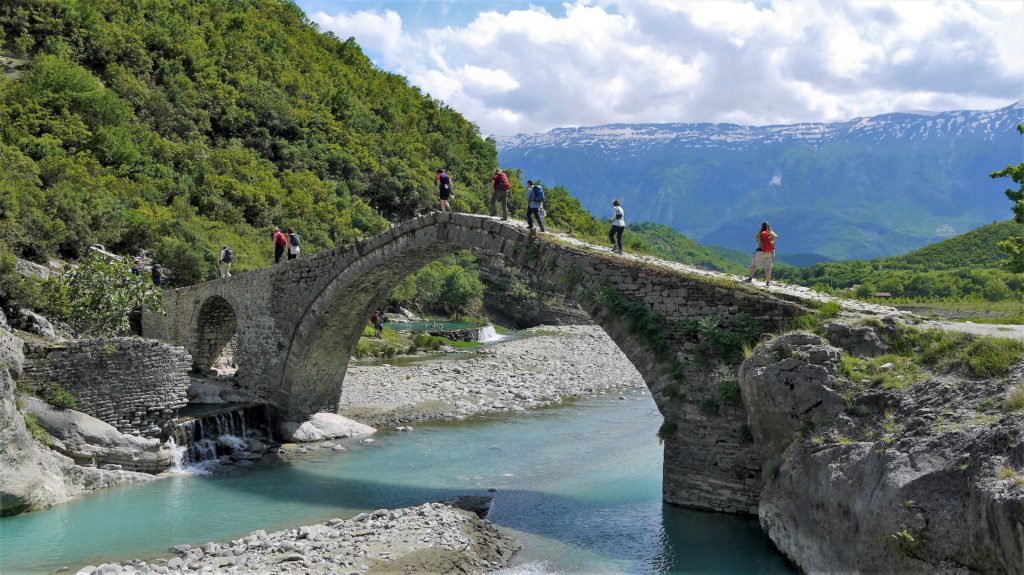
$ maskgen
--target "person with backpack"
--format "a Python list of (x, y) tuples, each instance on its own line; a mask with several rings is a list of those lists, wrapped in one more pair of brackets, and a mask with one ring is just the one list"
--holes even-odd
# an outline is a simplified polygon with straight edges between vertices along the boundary
[(527, 202), (527, 212), (526, 217), (529, 229), (533, 230), (533, 216), (536, 216), (541, 232), (545, 232), (543, 220), (543, 204), (545, 197), (542, 187), (538, 184), (535, 185), (533, 181), (529, 180), (527, 184), (526, 198)]
[(231, 277), (230, 270), (233, 260), (233, 253), (228, 245), (224, 245), (220, 254), (220, 278)]
[(154, 262), (151, 267), (151, 277), (153, 282), (156, 287), (161, 287), (163, 283), (163, 277), (162, 266), (158, 263)]
[(440, 208), (442, 212), (447, 212), (451, 213), (451, 208), (447, 200), (454, 197), (451, 177), (443, 168), (437, 169), (437, 176), (435, 180), (435, 189), (439, 196), (440, 200)]
[(765, 285), (769, 287), (775, 256), (775, 243), (779, 236), (771, 229), (768, 222), (762, 222), (760, 231), (754, 236), (758, 246), (754, 253), (748, 276), (745, 283), (752, 283), (754, 277), (759, 267), (763, 267), (765, 271)]
[(375, 310), (370, 319), (372, 325), (374, 329), (375, 335), (379, 339), (381, 336), (383, 326), (380, 319), (380, 315), (379, 311)]
[(291, 260), (296, 258), (300, 252), (300, 246), (301, 240), (297, 233), (292, 228), (286, 228), (286, 237), (288, 241), (288, 252), (287, 259)]
[(508, 221), (508, 192), (510, 188), (510, 183), (508, 177), (501, 169), (497, 169), (492, 179), (492, 192), (489, 203), (490, 214), (492, 217), (497, 215), (496, 202), (501, 202), (502, 214), (502, 221)]
[(620, 201), (616, 199), (612, 202), (613, 208), (613, 217), (609, 220), (611, 227), (608, 236), (611, 243), (613, 252), (621, 254), (623, 249), (622, 240), (625, 226), (624, 211), (621, 206)]
[(277, 227), (275, 227), (272, 236), (274, 247), (275, 263), (279, 263), (287, 245), (288, 241), (284, 233)]

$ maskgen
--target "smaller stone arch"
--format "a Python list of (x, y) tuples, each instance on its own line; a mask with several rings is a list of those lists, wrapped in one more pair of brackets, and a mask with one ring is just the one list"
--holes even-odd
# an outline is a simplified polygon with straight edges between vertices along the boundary
[(192, 353), (194, 367), (199, 370), (206, 371), (211, 369), (220, 362), (231, 361), (226, 356), (226, 352), (230, 355), (237, 347), (237, 320), (234, 308), (227, 300), (219, 296), (212, 296), (206, 300), (199, 309), (197, 316), (196, 344)]

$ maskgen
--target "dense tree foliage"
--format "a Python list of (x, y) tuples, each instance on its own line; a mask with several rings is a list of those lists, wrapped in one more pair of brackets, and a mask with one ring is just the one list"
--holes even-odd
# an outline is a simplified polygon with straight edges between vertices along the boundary
[(441, 165), (450, 169), (465, 207), (482, 208), (485, 185), (497, 162), (493, 143), (481, 138), (476, 127), (444, 104), (425, 96), (399, 76), (376, 70), (354, 42), (319, 33), (295, 5), (279, 0), (137, 0), (10, 0), (0, 5), (0, 27), (7, 52), (32, 60), (25, 75), (0, 78), (0, 238), (20, 256), (40, 260), (56, 255), (79, 258), (87, 245), (98, 242), (123, 253), (146, 247), (175, 272), (176, 282), (189, 283), (211, 277), (220, 245), (232, 244), (239, 271), (269, 262), (269, 231), (273, 225), (296, 227), (311, 252), (387, 228), (386, 218), (405, 218), (433, 203), (433, 171)]
[[(1014, 166), (1012, 165), (991, 174), (993, 178), (1009, 177), (1013, 182), (1019, 186), (1018, 190), (1010, 189), (1005, 190), (1005, 194), (1013, 203), (1012, 210), (1014, 214), (1014, 221), (1024, 225), (1024, 161)], [(1024, 273), (1024, 233), (1003, 240), (998, 243), (998, 247), (1010, 257), (1008, 267), (1014, 272)], [(1020, 124), (1016, 127), (1020, 133), (1024, 135), (1024, 124)]]
[(398, 305), (409, 306), (425, 311), (441, 311), (454, 316), (478, 312), (482, 309), (484, 287), (479, 277), (475, 259), (469, 251), (444, 257), (429, 264), (417, 272), (406, 277), (391, 293), (391, 302)]

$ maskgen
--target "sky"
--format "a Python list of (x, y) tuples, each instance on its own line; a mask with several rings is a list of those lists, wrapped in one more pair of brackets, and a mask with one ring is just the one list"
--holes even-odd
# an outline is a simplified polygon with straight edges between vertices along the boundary
[(555, 127), (648, 122), (724, 122), (759, 125), (843, 120), (897, 111), (995, 109), (1024, 99), (1024, 0), (893, 0), (577, 0), (573, 1), (405, 0), (296, 0), (314, 23), (344, 39), (353, 36), (378, 68), (399, 74), (479, 125), (484, 135), (506, 135), (547, 131)]

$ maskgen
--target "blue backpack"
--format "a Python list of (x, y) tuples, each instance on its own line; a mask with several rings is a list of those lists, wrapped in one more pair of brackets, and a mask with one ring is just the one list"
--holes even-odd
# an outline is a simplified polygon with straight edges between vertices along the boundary
[(539, 203), (545, 202), (545, 195), (543, 189), (538, 185), (534, 185), (531, 189), (532, 201)]

